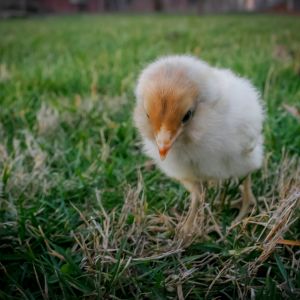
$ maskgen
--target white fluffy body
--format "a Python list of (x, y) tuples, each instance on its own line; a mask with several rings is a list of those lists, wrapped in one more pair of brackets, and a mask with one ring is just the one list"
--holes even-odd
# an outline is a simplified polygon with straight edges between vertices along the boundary
[[(158, 166), (169, 176), (181, 180), (188, 180), (197, 181), (205, 179), (225, 179), (231, 177), (239, 177), (244, 176), (261, 167), (263, 158), (263, 146), (262, 127), (264, 116), (259, 94), (255, 88), (247, 79), (239, 77), (229, 70), (212, 67), (202, 61), (191, 56), (182, 55), (164, 57), (147, 66), (140, 75), (136, 89), (137, 103), (143, 102), (143, 90), (148, 83), (151, 75), (165, 65), (175, 68), (181, 68), (193, 83), (199, 86), (201, 93), (197, 99), (198, 103), (197, 109), (194, 114), (184, 133), (179, 136), (172, 147), (165, 160), (160, 159), (155, 140), (142, 135), (145, 153), (156, 161)], [(142, 117), (144, 124), (148, 122), (146, 114)]]

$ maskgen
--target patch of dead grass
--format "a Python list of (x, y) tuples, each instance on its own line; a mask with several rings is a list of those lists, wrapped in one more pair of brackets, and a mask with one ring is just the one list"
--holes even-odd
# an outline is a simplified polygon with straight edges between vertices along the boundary
[[(163, 213), (151, 211), (148, 207), (144, 194), (144, 184), (140, 172), (137, 187), (128, 187), (120, 213), (115, 209), (109, 212), (105, 210), (101, 202), (100, 191), (95, 191), (99, 209), (94, 211), (94, 216), (89, 219), (85, 217), (86, 213), (79, 212), (84, 222), (83, 228), (77, 230), (74, 234), (76, 245), (74, 249), (84, 255), (80, 266), (89, 272), (96, 273), (98, 264), (102, 265), (102, 272), (109, 270), (112, 265), (119, 264), (119, 276), (130, 278), (136, 275), (136, 263), (164, 261), (171, 257), (180, 263), (179, 271), (170, 265), (164, 272), (166, 288), (170, 291), (177, 291), (178, 299), (184, 299), (188, 293), (184, 295), (183, 288), (188, 281), (190, 286), (204, 285), (207, 298), (214, 290), (214, 286), (230, 283), (237, 288), (238, 294), (241, 298), (251, 295), (255, 295), (255, 289), (251, 288), (250, 282), (264, 262), (268, 260), (276, 249), (287, 247), (294, 255), (293, 265), (299, 267), (299, 257), (296, 258), (294, 251), (289, 245), (282, 245), (281, 241), (289, 231), (292, 224), (297, 221), (298, 217), (296, 213), (300, 197), (300, 172), (297, 158), (284, 157), (280, 165), (280, 169), (276, 175), (264, 174), (266, 181), (273, 176), (274, 183), (268, 197), (260, 198), (258, 205), (258, 214), (253, 211), (251, 215), (233, 226), (228, 226), (225, 230), (221, 228), (222, 220), (219, 208), (213, 212), (208, 202), (204, 206), (204, 215), (199, 209), (198, 220), (204, 223), (200, 231), (195, 229), (193, 239), (194, 244), (210, 242), (221, 248), (228, 249), (228, 253), (214, 253), (204, 250), (190, 260), (186, 254), (187, 249), (181, 246), (176, 239), (176, 231), (184, 216), (180, 213), (171, 214), (171, 209)], [(242, 241), (242, 247), (230, 249), (229, 240)], [(219, 238), (213, 238), (210, 234), (213, 230)], [(237, 265), (245, 270), (244, 274), (239, 272)], [(201, 274), (206, 270), (205, 277), (201, 278)], [(252, 254), (256, 259), (248, 259)]]

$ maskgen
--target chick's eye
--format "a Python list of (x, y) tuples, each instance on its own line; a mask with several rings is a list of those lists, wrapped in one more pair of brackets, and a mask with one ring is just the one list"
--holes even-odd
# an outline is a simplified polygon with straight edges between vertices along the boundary
[(150, 114), (146, 113), (147, 118), (149, 119), (149, 115)]
[(184, 116), (182, 120), (182, 122), (183, 124), (188, 122), (190, 119), (192, 115), (192, 111), (190, 109)]

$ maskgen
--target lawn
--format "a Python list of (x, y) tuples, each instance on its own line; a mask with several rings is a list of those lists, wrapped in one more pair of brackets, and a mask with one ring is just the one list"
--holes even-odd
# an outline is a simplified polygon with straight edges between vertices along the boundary
[[(250, 15), (230, 16), (90, 16), (56, 17), (0, 21), (0, 28), (0, 266), (0, 299), (184, 299), (279, 299), (284, 298), (295, 299), (300, 297), (300, 247), (292, 243), (300, 240), (300, 223), (299, 219), (300, 175), (299, 161), (300, 145), (300, 18), (283, 16), (256, 16)], [(240, 197), (239, 181), (233, 180), (207, 188), (204, 224), (190, 245), (184, 248), (176, 242), (176, 227), (188, 208), (188, 194), (181, 186), (167, 178), (142, 155), (140, 142), (132, 121), (135, 81), (142, 67), (159, 56), (174, 53), (189, 53), (202, 58), (214, 65), (231, 69), (250, 79), (261, 92), (266, 111), (265, 134), (265, 160), (263, 168), (253, 175), (254, 191), (258, 202), (250, 217), (233, 228), (230, 224), (238, 211), (230, 207), (230, 202)], [(222, 198), (221, 204), (215, 204), (217, 198)]]

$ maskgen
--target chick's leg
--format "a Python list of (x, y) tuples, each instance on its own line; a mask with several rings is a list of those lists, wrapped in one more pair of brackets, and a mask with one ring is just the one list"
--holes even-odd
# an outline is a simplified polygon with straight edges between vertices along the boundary
[[(203, 188), (202, 184), (192, 182), (184, 181), (182, 183), (191, 194), (191, 203), (186, 217), (182, 224), (180, 224), (180, 229), (179, 227), (180, 234), (180, 238), (184, 240), (190, 239), (193, 235), (196, 224), (195, 223), (196, 218), (199, 206), (203, 206), (204, 197), (203, 192)], [(201, 224), (198, 224), (197, 229), (198, 227)]]
[(235, 218), (234, 223), (236, 223), (240, 221), (245, 217), (249, 210), (249, 208), (251, 204), (253, 205), (256, 203), (255, 198), (252, 192), (251, 183), (251, 175), (248, 175), (244, 181), (243, 183), (242, 196), (242, 205), (239, 213), (237, 217)]
[(189, 209), (186, 217), (184, 221), (184, 223), (182, 227), (183, 232), (188, 235), (191, 234), (192, 234), (193, 229), (199, 204), (199, 200), (197, 196), (197, 193), (193, 192), (192, 194), (191, 192), (191, 201)]

